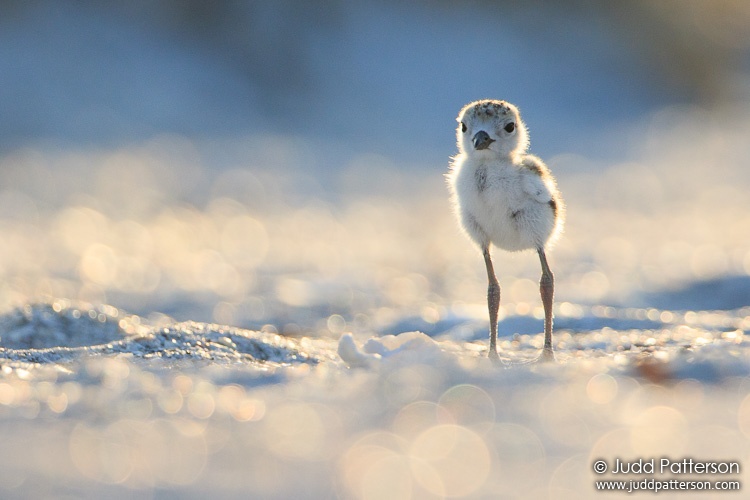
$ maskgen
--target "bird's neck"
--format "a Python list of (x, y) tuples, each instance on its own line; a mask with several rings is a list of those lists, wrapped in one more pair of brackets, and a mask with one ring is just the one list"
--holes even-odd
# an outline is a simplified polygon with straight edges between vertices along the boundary
[(483, 155), (477, 158), (477, 164), (486, 166), (499, 165), (511, 165), (520, 162), (520, 154), (513, 152), (512, 153), (502, 154)]

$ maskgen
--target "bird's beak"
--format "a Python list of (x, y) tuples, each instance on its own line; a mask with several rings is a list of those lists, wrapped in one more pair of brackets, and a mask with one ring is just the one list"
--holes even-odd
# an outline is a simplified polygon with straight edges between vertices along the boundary
[(479, 131), (474, 135), (473, 140), (473, 145), (476, 150), (482, 150), (487, 149), (492, 142), (496, 142), (484, 131)]

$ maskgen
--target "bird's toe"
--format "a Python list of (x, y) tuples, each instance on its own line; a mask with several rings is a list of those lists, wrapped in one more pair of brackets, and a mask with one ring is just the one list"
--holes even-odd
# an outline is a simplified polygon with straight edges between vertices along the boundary
[(556, 358), (553, 349), (550, 347), (544, 347), (541, 354), (538, 359), (538, 360), (542, 362), (555, 362)]

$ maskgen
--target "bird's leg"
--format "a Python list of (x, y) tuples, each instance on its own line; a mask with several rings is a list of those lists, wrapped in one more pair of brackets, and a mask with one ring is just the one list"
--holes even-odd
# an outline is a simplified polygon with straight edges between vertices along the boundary
[(552, 309), (554, 293), (554, 277), (549, 267), (544, 250), (541, 246), (538, 250), (542, 271), (540, 282), (540, 292), (545, 315), (544, 330), (545, 337), (544, 341), (543, 358), (548, 359), (554, 359), (552, 344), (553, 314)]
[(500, 301), (500, 287), (497, 279), (495, 275), (490, 253), (489, 245), (483, 248), (483, 252), (488, 278), (488, 291), (487, 296), (490, 326), (490, 343), (488, 357), (494, 360), (499, 360), (496, 345), (497, 341), (498, 319), (498, 313)]

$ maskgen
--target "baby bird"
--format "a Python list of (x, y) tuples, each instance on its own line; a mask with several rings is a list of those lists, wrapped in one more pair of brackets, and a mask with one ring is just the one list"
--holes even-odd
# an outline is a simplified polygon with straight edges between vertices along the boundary
[(472, 240), (478, 244), (483, 254), (488, 277), (488, 305), (490, 325), (489, 357), (497, 360), (497, 321), (500, 298), (500, 287), (494, 272), (490, 251), (490, 243), (507, 251), (537, 250), (541, 264), (540, 292), (545, 314), (543, 359), (553, 359), (552, 336), (552, 308), (554, 292), (554, 278), (545, 256), (545, 247), (560, 235), (564, 222), (564, 203), (557, 189), (555, 180), (542, 160), (526, 152), (529, 146), (528, 132), (516, 106), (505, 101), (493, 100), (482, 100), (468, 103), (458, 114), (457, 141), (459, 153), (452, 159), (447, 179), (455, 211), (463, 229)]

